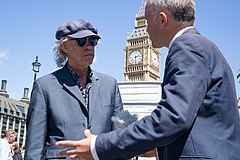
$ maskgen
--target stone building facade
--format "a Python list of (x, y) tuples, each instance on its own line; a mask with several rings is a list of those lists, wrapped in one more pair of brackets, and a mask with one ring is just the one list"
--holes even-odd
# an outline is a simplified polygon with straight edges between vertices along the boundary
[(29, 89), (24, 87), (24, 91), (23, 96), (21, 100), (17, 100), (10, 98), (8, 93), (7, 92), (6, 88), (7, 84), (7, 80), (2, 80), (1, 88), (0, 93), (0, 129), (1, 137), (2, 139), (6, 130), (11, 129), (15, 131), (17, 135), (17, 139), (16, 140), (21, 148), (24, 144), (26, 135), (26, 119), (27, 111), (29, 104), (29, 100), (28, 95)]

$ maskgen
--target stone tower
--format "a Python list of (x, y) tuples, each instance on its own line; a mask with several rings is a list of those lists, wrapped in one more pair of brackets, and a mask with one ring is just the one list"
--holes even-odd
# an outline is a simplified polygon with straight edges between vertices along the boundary
[(124, 50), (124, 78), (126, 82), (152, 81), (159, 81), (160, 77), (160, 49), (158, 48), (154, 48), (152, 47), (152, 43), (147, 32), (147, 22), (145, 18), (145, 12), (146, 0), (143, 0), (140, 9), (137, 14), (135, 20), (135, 27), (129, 37), (128, 37), (126, 46)]

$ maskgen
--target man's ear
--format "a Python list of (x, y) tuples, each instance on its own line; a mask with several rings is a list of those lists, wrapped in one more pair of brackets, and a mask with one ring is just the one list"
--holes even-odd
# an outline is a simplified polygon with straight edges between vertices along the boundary
[(164, 26), (165, 27), (167, 25), (168, 21), (168, 17), (166, 13), (164, 12), (160, 12), (158, 18), (160, 18), (160, 24)]
[(68, 53), (68, 44), (66, 40), (65, 42), (63, 42), (60, 49), (65, 53)]

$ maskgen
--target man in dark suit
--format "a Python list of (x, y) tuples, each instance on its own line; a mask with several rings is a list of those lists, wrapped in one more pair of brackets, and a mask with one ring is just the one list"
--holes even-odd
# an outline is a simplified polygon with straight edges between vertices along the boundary
[(184, 160), (201, 160), (205, 159), (224, 160), (239, 160), (240, 154), (240, 124), (234, 80), (232, 72), (228, 64), (216, 45), (202, 35), (194, 28), (195, 12), (195, 5), (194, 0), (148, 0), (146, 7), (145, 15), (148, 22), (148, 32), (154, 47), (158, 48), (163, 47), (169, 47), (169, 52), (166, 59), (164, 79), (162, 85), (162, 98), (157, 107), (150, 116), (147, 116), (124, 129), (94, 136), (87, 130), (85, 131), (86, 139), (79, 141), (66, 141), (58, 142), (56, 146), (69, 146), (76, 147), (72, 150), (59, 153), (61, 155), (65, 155), (78, 154), (79, 159), (94, 159), (107, 160), (124, 159), (129, 158), (157, 147), (159, 159)]
[(35, 81), (32, 92), (27, 118), (27, 131), (25, 157), (26, 160), (59, 159), (63, 159), (63, 157), (58, 157), (57, 154), (62, 148), (56, 148), (55, 144), (57, 141), (66, 139), (77, 140), (84, 138), (83, 130), (88, 129), (93, 133), (98, 134), (111, 131), (114, 127), (111, 121), (111, 117), (122, 111), (122, 102), (117, 81), (113, 78), (107, 75), (92, 70), (90, 66), (92, 64), (95, 54), (95, 47), (97, 44), (100, 37), (96, 28), (90, 23), (82, 19), (78, 19), (70, 21), (59, 27), (56, 33), (56, 38), (57, 40), (55, 48), (57, 65), (62, 68)]

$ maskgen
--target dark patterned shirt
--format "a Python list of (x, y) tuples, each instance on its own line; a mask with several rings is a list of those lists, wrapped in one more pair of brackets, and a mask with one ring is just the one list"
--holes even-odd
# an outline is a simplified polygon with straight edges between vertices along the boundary
[(88, 92), (91, 86), (91, 80), (90, 78), (92, 74), (92, 71), (90, 67), (88, 69), (88, 73), (86, 85), (86, 89), (83, 89), (82, 85), (81, 87), (80, 79), (79, 75), (70, 67), (68, 63), (66, 64), (67, 66), (67, 68), (72, 76), (74, 80), (78, 86), (80, 90), (81, 91), (85, 101), (86, 103), (86, 97), (88, 97), (89, 92)]

